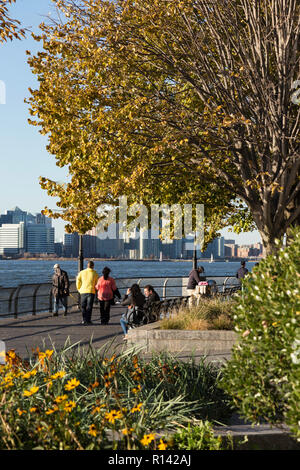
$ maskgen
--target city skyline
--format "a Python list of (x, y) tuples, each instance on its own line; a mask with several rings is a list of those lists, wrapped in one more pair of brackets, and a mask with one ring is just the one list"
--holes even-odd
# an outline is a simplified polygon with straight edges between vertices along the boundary
[[(41, 44), (32, 39), (30, 32), (38, 33), (38, 26), (49, 13), (54, 14), (54, 6), (47, 0), (20, 0), (15, 4), (10, 6), (11, 15), (22, 23), (22, 27), (30, 29), (25, 38), (20, 41), (14, 41), (1, 45), (2, 67), (0, 74), (0, 81), (5, 84), (6, 94), (5, 104), (0, 104), (1, 140), (1, 159), (7, 163), (2, 165), (0, 179), (1, 190), (0, 207), (1, 213), (16, 206), (22, 206), (23, 210), (36, 213), (41, 211), (45, 206), (56, 209), (57, 199), (49, 196), (39, 185), (39, 176), (45, 176), (56, 181), (67, 181), (68, 177), (67, 168), (58, 168), (55, 163), (55, 158), (46, 151), (47, 137), (40, 134), (37, 128), (33, 128), (26, 122), (29, 117), (28, 107), (23, 100), (29, 96), (28, 87), (35, 89), (37, 85), (36, 79), (31, 72), (27, 60), (26, 49), (36, 53), (41, 48)], [(238, 235), (225, 229), (219, 232), (226, 238), (234, 238), (238, 244), (251, 244), (261, 241), (258, 231)], [(61, 220), (53, 220), (57, 242), (63, 241), (65, 222)]]
[[(136, 227), (133, 231), (124, 233), (123, 223), (113, 221), (104, 232), (97, 227), (87, 232), (83, 237), (83, 253), (86, 258), (131, 259), (191, 259), (194, 254), (194, 234), (190, 234), (172, 238), (158, 237), (156, 232), (152, 233), (152, 228), (145, 229), (145, 226)], [(7, 210), (5, 214), (0, 214), (0, 257), (28, 257), (44, 255), (52, 255), (56, 257), (70, 257), (75, 258), (79, 256), (80, 237), (78, 233), (69, 234), (65, 232), (63, 242), (55, 243), (55, 230), (52, 226), (52, 220), (41, 213), (34, 214), (22, 210), (17, 206), (11, 210)], [(256, 257), (264, 256), (263, 244), (259, 243), (245, 246), (236, 244), (234, 239), (225, 239), (223, 235), (211, 241), (204, 249), (196, 245), (198, 259), (230, 259)]]

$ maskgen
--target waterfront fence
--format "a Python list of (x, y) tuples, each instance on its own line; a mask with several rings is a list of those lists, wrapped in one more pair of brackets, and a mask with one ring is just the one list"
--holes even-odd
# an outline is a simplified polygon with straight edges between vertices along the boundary
[[(52, 283), (38, 283), (34, 284), (22, 284), (16, 287), (6, 288), (0, 288), (0, 316), (4, 317), (9, 316), (16, 318), (21, 315), (30, 314), (34, 316), (39, 313), (46, 312), (52, 312), (54, 301), (52, 293)], [(187, 289), (188, 277), (156, 277), (136, 278), (116, 278), (116, 283), (122, 297), (131, 285), (135, 283), (139, 284), (141, 288), (148, 284), (152, 285), (159, 295), (161, 299), (170, 299), (180, 297), (187, 296)], [(207, 281), (212, 280), (216, 282), (216, 286), (219, 294), (226, 298), (239, 289), (239, 282), (234, 276), (217, 276), (211, 277), (207, 276)], [(78, 308), (79, 302), (79, 295), (76, 286), (76, 282), (74, 278), (70, 282), (70, 295), (68, 298), (68, 309)]]

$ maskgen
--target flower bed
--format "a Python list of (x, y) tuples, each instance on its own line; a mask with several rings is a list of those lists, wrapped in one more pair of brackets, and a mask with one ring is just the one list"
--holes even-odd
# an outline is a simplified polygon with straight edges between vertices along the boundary
[(106, 349), (96, 351), (91, 348), (84, 356), (74, 347), (66, 347), (61, 351), (47, 350), (43, 352), (37, 350), (28, 363), (23, 361), (12, 351), (7, 352), (7, 361), (5, 365), (0, 366), (0, 449), (7, 449), (134, 449), (165, 449), (168, 444), (164, 438), (156, 439), (156, 432), (162, 428), (165, 432), (176, 429), (177, 425), (186, 425), (196, 419), (224, 420), (230, 413), (230, 404), (225, 393), (218, 387), (220, 371), (212, 365), (179, 362), (168, 355), (156, 355), (149, 361), (143, 360), (132, 350), (106, 357)]

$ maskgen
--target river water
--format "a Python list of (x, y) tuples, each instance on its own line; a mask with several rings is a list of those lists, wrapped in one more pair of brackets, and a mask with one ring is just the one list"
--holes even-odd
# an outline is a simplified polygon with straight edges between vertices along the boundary
[[(187, 277), (192, 267), (192, 261), (134, 261), (106, 260), (104, 261), (95, 261), (95, 269), (101, 275), (103, 267), (108, 266), (111, 270), (111, 276), (118, 278), (132, 278), (139, 277), (143, 278), (160, 277)], [(53, 274), (53, 266), (57, 261), (53, 260), (0, 260), (0, 287), (14, 287), (20, 284), (39, 283), (49, 282)], [(240, 262), (212, 262), (198, 260), (198, 264), (204, 267), (206, 276), (210, 277), (219, 276), (234, 276), (240, 266)], [(69, 260), (65, 261), (58, 261), (61, 267), (68, 272), (70, 279), (75, 278), (77, 273), (78, 266), (78, 262), (74, 260)], [(250, 272), (256, 262), (249, 262), (246, 265)]]

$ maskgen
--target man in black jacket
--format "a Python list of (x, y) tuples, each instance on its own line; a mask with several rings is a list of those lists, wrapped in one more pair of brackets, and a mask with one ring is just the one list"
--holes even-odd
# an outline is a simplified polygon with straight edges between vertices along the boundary
[(53, 268), (54, 270), (54, 274), (52, 278), (52, 292), (54, 299), (54, 311), (53, 316), (58, 316), (59, 302), (61, 302), (63, 306), (64, 311), (63, 315), (65, 316), (67, 315), (68, 301), (69, 291), (70, 285), (68, 275), (66, 271), (62, 270), (58, 264), (55, 264)]
[(154, 290), (153, 286), (149, 285), (146, 285), (144, 288), (144, 294), (146, 298), (146, 305), (144, 306), (148, 307), (151, 303), (158, 301), (160, 301), (160, 298), (156, 291)]

